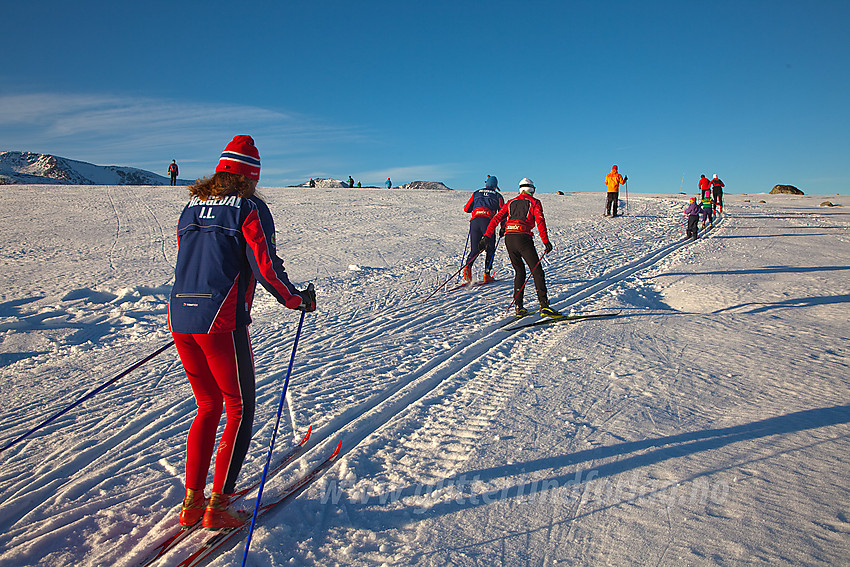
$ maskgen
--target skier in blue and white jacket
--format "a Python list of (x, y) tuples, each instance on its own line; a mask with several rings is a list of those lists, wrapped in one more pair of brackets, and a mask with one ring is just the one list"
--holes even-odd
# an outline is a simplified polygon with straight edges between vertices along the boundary
[[(251, 136), (235, 136), (222, 154), (214, 175), (189, 187), (191, 196), (178, 221), (178, 251), (174, 285), (169, 299), (168, 324), (198, 407), (187, 440), (185, 496), (179, 517), (180, 525), (189, 526), (200, 521), (208, 529), (238, 528), (246, 517), (230, 508), (230, 498), (250, 443), (255, 405), (255, 385), (253, 357), (248, 328), (252, 303), (257, 281), (287, 308), (312, 311), (317, 307), (312, 286), (299, 292), (290, 281), (276, 252), (274, 223), (268, 207), (255, 193), (260, 171), (259, 155)], [(223, 406), (227, 417), (216, 455), (211, 495), (207, 503), (204, 492)]]

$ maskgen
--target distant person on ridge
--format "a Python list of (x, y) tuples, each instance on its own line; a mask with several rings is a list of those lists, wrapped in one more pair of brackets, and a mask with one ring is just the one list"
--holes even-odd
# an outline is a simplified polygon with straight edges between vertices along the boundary
[(702, 207), (697, 203), (697, 199), (695, 197), (691, 197), (688, 206), (685, 208), (684, 213), (687, 217), (687, 224), (686, 239), (691, 239), (696, 240), (698, 237), (698, 224), (700, 215), (702, 212)]
[[(287, 308), (310, 312), (316, 309), (315, 291), (311, 285), (301, 292), (291, 283), (276, 252), (274, 223), (268, 207), (255, 193), (260, 171), (259, 154), (250, 136), (239, 135), (227, 145), (213, 175), (189, 187), (190, 199), (181, 214), (177, 228), (178, 250), (174, 282), (168, 303), (168, 325), (195, 399), (197, 411), (189, 430), (186, 457), (185, 495), (178, 521), (184, 527), (201, 522), (204, 528), (221, 529), (240, 527), (251, 515), (229, 507), (238, 476), (250, 444), (255, 405), (255, 372), (248, 328), (252, 302), (257, 281)], [(216, 453), (211, 495), (207, 503), (204, 492), (223, 406), (227, 420)]]
[(350, 175), (348, 179), (349, 188), (354, 188), (354, 181), (352, 177)]
[(722, 213), (723, 200), (723, 192), (724, 184), (718, 177), (715, 173), (710, 183), (712, 190), (714, 202), (714, 210), (718, 213)]
[(618, 202), (619, 196), (619, 186), (627, 181), (627, 177), (624, 177), (619, 174), (617, 165), (613, 165), (611, 171), (606, 176), (604, 182), (607, 188), (606, 211), (604, 216), (608, 216), (617, 217)]
[(172, 163), (169, 165), (168, 172), (170, 175), (171, 182), (171, 186), (176, 186), (176, 182), (178, 175), (179, 170), (175, 160), (172, 160)]
[(386, 188), (389, 189), (392, 187), (392, 183), (390, 178), (388, 177), (385, 183)]
[[(469, 233), (470, 250), (466, 260), (466, 264), (463, 270), (463, 278), (466, 283), (472, 282), (471, 268), (480, 253), (477, 245), (484, 235), (492, 218), (504, 205), (504, 199), (499, 191), (497, 177), (488, 175), (484, 188), (475, 191), (465, 206), (464, 211), (471, 214)], [(494, 281), (491, 273), (495, 254), (495, 239), (488, 239), (485, 258), (485, 267), (483, 282), (488, 283)], [(503, 220), (500, 235), (504, 233), (505, 222)]]
[(525, 263), (531, 269), (539, 302), (541, 316), (558, 317), (562, 314), (549, 307), (548, 294), (541, 262), (533, 242), (532, 231), (536, 224), (541, 239), (545, 248), (544, 256), (554, 248), (549, 240), (541, 202), (533, 196), (536, 187), (529, 178), (523, 178), (519, 184), (519, 195), (507, 202), (491, 220), (484, 235), (478, 245), (479, 250), (484, 250), (493, 239), (496, 229), (504, 220), (505, 244), (512, 265), (515, 271), (514, 288), (515, 311), (518, 318), (529, 314), (523, 306), (524, 287), (526, 278)]

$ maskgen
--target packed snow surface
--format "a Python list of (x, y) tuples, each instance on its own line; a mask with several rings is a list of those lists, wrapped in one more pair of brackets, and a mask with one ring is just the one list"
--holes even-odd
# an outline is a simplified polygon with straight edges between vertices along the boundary
[[(555, 250), (543, 261), (551, 303), (565, 313), (616, 313), (620, 316), (505, 331), (513, 274), (500, 242), (495, 263), (496, 284), (429, 295), (460, 268), (468, 226), (465, 192), (269, 188), (262, 191), (276, 219), (278, 250), (298, 287), (315, 282), (320, 310), (306, 316), (277, 441), (280, 455), (313, 426), (306, 454), (265, 487), (271, 497), (343, 442), (339, 460), (303, 493), (259, 520), (251, 545), (248, 565), (462, 565), (837, 565), (850, 563), (850, 370), (850, 197), (831, 198), (836, 207), (818, 207), (823, 196), (729, 195), (717, 226), (693, 243), (682, 238), (683, 195), (631, 194), (625, 217), (603, 218), (604, 194), (540, 194)], [(32, 186), (3, 187), (2, 262), (0, 309), (0, 443), (4, 446), (169, 342), (164, 316), (176, 257), (175, 224), (188, 195), (182, 187)], [(185, 441), (196, 405), (173, 347), (0, 454), (0, 565), (136, 566), (175, 526), (183, 488)], [(240, 478), (243, 485), (258, 477), (265, 461), (299, 316), (259, 289), (251, 329), (257, 368), (258, 406), (252, 446)], [(198, 532), (158, 564), (175, 565), (207, 534)], [(240, 564), (245, 545), (242, 539), (211, 562), (214, 566)], [(524, 305), (536, 309), (536, 294), (529, 288)], [(484, 258), (477, 259), (473, 274), (480, 279)]]

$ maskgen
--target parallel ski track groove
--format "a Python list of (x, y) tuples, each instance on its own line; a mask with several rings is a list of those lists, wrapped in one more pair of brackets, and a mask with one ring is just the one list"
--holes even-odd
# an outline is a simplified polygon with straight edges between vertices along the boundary
[[(330, 442), (342, 437), (343, 443), (340, 459), (358, 448), (371, 436), (446, 382), (466, 371), (466, 364), (456, 364), (466, 359), (476, 359), (505, 343), (513, 344), (526, 342), (525, 333), (517, 333), (519, 338), (500, 332), (500, 324), (491, 324), (468, 335), (462, 343), (435, 357), (404, 376), (362, 404), (346, 410), (315, 431), (315, 445), (327, 450)], [(624, 279), (642, 271), (650, 269), (674, 252), (692, 243), (688, 241), (677, 239), (619, 268), (614, 269), (595, 279), (556, 297), (552, 303), (561, 309), (597, 294), (620, 283)], [(724, 223), (722, 218), (715, 223), (715, 228), (704, 236), (713, 236)], [(431, 318), (427, 314), (414, 316), (413, 320), (418, 322)], [(377, 330), (369, 335), (376, 338), (381, 332)], [(523, 376), (510, 376), (521, 381)]]

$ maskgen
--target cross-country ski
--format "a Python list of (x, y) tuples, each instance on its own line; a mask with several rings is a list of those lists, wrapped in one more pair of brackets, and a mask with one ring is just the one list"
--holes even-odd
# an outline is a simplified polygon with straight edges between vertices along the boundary
[[(155, 563), (189, 535), (201, 526), (200, 522), (184, 528), (175, 528), (170, 535), (165, 538), (152, 549), (152, 553), (146, 558), (138, 563), (138, 567), (145, 567)], [(278, 459), (275, 467), (268, 472), (269, 479), (282, 471), (288, 465), (302, 454), (313, 430), (310, 426), (302, 439), (286, 453)], [(259, 477), (255, 481), (235, 493), (232, 502), (236, 502), (246, 495), (256, 490), (260, 483)]]
[(616, 317), (620, 312), (606, 312), (608, 313), (564, 315), (558, 317), (544, 318), (536, 320), (535, 321), (506, 328), (505, 331), (514, 331), (532, 327), (551, 324), (561, 322), (573, 322), (593, 318), (601, 318)]
[[(177, 565), (181, 567), (191, 567), (202, 565), (218, 552), (236, 541), (243, 534), (243, 530), (250, 525), (252, 518), (248, 517), (242, 524), (226, 530), (222, 530), (210, 536), (187, 557)], [(329, 456), (296, 481), (287, 486), (281, 493), (267, 498), (260, 506), (258, 516), (263, 515), (297, 495), (319, 477), (335, 460), (340, 450), (342, 444), (341, 440)]]

